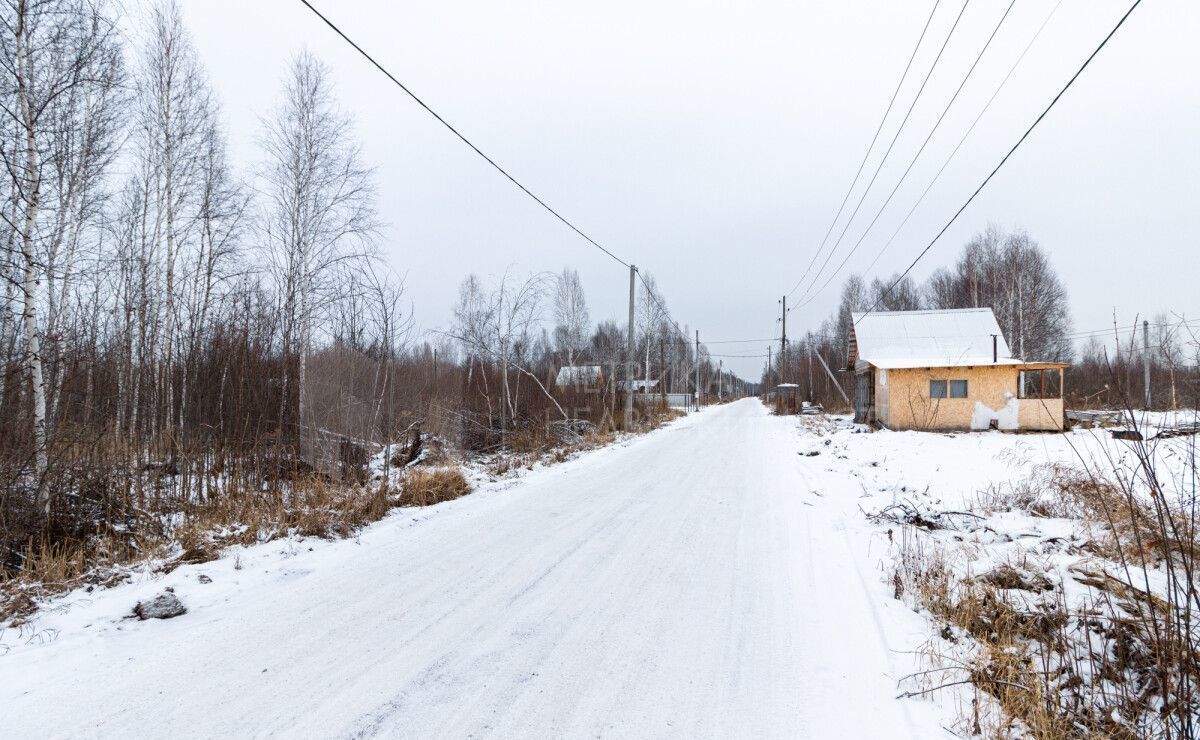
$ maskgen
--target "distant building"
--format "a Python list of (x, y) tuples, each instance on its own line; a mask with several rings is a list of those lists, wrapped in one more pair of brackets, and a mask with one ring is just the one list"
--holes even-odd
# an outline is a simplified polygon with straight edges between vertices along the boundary
[(1013, 357), (991, 308), (974, 309), (854, 313), (849, 342), (848, 370), (855, 373), (855, 421), (878, 424), (890, 429), (943, 430), (1062, 430), (1064, 425), (1063, 370), (1070, 365), (1058, 362), (1029, 362)]
[(573, 388), (579, 390), (600, 388), (605, 381), (604, 373), (601, 365), (578, 365), (576, 366), (564, 366), (559, 369), (555, 382), (559, 388)]

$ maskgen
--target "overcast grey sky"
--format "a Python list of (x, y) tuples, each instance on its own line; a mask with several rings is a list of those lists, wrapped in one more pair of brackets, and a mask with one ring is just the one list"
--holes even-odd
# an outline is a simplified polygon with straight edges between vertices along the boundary
[[(730, 2), (623, 0), (587, 4), (545, 0), (403, 2), (313, 0), (316, 5), (460, 130), (597, 241), (656, 277), (677, 320), (712, 340), (775, 337), (778, 297), (795, 284), (835, 213), (932, 6), (932, 0), (885, 2)], [(1200, 4), (1192, 0), (1149, 0), (1143, 3), (1035, 133), (913, 273), (919, 278), (955, 258), (964, 241), (989, 223), (1025, 229), (1048, 250), (1070, 293), (1076, 329), (1110, 326), (1114, 306), (1124, 324), (1141, 314), (1173, 310), (1199, 316), (1195, 222), (1200, 164)], [(463, 275), (577, 268), (584, 279), (593, 319), (623, 317), (628, 274), (530, 201), (353, 52), (297, 0), (187, 0), (184, 9), (214, 88), (222, 100), (237, 161), (247, 175), (257, 160), (258, 119), (275, 104), (289, 57), (306, 47), (332, 66), (341, 105), (354, 115), (367, 159), (377, 166), (386, 258), (406, 279), (420, 329), (444, 327)], [(907, 265), (1032, 121), (1128, 7), (1129, 0), (1066, 0), (933, 190), (871, 273), (889, 275)], [(1055, 0), (1019, 0), (907, 181), (846, 268), (862, 272), (877, 254), (1052, 9)], [(1007, 6), (1008, 0), (973, 0), (832, 267), (858, 237), (925, 137)], [(896, 107), (905, 110), (962, 2), (943, 0)], [(815, 327), (835, 306), (842, 276), (789, 319), (789, 335)], [(758, 378), (761, 359), (725, 360), (744, 377)], [(730, 354), (765, 353), (766, 343), (711, 347)], [(881, 138), (889, 141), (900, 117), (895, 115)]]

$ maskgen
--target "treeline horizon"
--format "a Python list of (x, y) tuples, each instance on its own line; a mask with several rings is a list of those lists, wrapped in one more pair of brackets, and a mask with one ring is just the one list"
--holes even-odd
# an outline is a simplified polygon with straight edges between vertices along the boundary
[[(875, 277), (869, 282), (854, 273), (843, 282), (838, 308), (815, 329), (789, 339), (786, 367), (777, 353), (771, 365), (763, 369), (760, 382), (771, 388), (783, 378), (800, 385), (800, 394), (833, 409), (847, 406), (819, 360), (825, 360), (845, 393), (852, 394), (852, 373), (846, 371), (853, 312), (992, 308), (1013, 356), (1030, 361), (1061, 361), (1073, 363), (1065, 375), (1065, 398), (1069, 408), (1122, 407), (1129, 398), (1139, 402), (1144, 398), (1143, 361), (1150, 357), (1152, 406), (1158, 410), (1200, 406), (1200, 343), (1193, 323), (1182, 316), (1166, 313), (1140, 318), (1132, 325), (1115, 325), (1111, 331), (1073, 332), (1068, 294), (1045, 249), (1024, 230), (1006, 231), (992, 224), (966, 243), (954, 264), (938, 268), (923, 282), (899, 273), (886, 279)], [(1143, 320), (1149, 323), (1149, 343), (1144, 336)], [(1114, 341), (1115, 351), (1108, 351), (1105, 341)]]

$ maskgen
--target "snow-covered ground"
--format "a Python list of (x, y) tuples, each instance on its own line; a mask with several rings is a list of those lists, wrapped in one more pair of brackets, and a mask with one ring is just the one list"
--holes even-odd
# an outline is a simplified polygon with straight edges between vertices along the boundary
[[(424, 510), (400, 510), (346, 542), (276, 541), (101, 592), (74, 594), (44, 612), (26, 632), (0, 635), (9, 652), (0, 659), (0, 732), (6, 737), (678, 737), (683, 738), (938, 737), (945, 711), (928, 702), (895, 699), (898, 679), (915, 667), (910, 650), (926, 635), (926, 620), (890, 597), (871, 552), (873, 527), (860, 515), (856, 487), (819, 485), (822, 460), (796, 454), (810, 439), (793, 418), (771, 417), (755, 399), (705, 410), (660, 430), (491, 487), (459, 500)], [(132, 605), (169, 587), (186, 603), (188, 614), (164, 621), (125, 619)]]
[[(1155, 437), (1160, 430), (1195, 423), (1196, 413), (1139, 414), (1122, 428), (1139, 430), (1148, 442), (1116, 439), (1108, 429), (1077, 430), (1063, 434), (868, 432), (840, 417), (801, 418), (801, 457), (809, 463), (804, 476), (814, 495), (856, 498), (864, 516), (876, 523), (880, 578), (893, 581), (895, 596), (929, 619), (929, 641), (921, 647), (925, 666), (902, 683), (902, 688), (959, 712), (954, 729), (968, 735), (982, 713), (984, 729), (1004, 723), (997, 704), (968, 684), (973, 667), (989, 665), (989, 650), (1009, 638), (1050, 669), (1025, 677), (1032, 683), (1048, 680), (1047, 692), (1060, 692), (1065, 721), (1086, 734), (1087, 722), (1113, 720), (1112, 733), (1143, 737), (1162, 736), (1164, 729), (1153, 680), (1146, 680), (1145, 665), (1128, 654), (1152, 655), (1152, 633), (1142, 634), (1146, 587), (1163, 606), (1169, 579), (1157, 549), (1153, 517), (1144, 521), (1140, 536), (1151, 545), (1138, 551), (1125, 517), (1124, 491), (1149, 513), (1155, 511), (1150, 489), (1162, 490), (1162, 501), (1186, 532), (1197, 505), (1197, 451), (1195, 435)], [(1111, 509), (1100, 514), (1094, 480), (1101, 486), (1117, 483)], [(989, 606), (1016, 619), (996, 633), (992, 612), (980, 617), (976, 608)], [(1114, 516), (1126, 550), (1118, 559), (1107, 514)], [(1147, 467), (1154, 472), (1156, 486), (1147, 483)], [(984, 597), (979, 583), (995, 587)], [(1150, 465), (1139, 463), (1138, 452), (1146, 454)], [(1079, 707), (1096, 710), (1086, 717)], [(1146, 558), (1145, 573), (1136, 566)]]
[[(897, 699), (906, 677), (925, 667), (920, 652), (932, 635), (928, 616), (893, 596), (887, 573), (894, 546), (883, 524), (865, 517), (900, 502), (924, 511), (979, 510), (988, 490), (1012, 486), (1043, 463), (1125, 458), (1130, 448), (1101, 430), (1058, 435), (866, 433), (841, 417), (774, 417), (754, 399), (692, 414), (660, 430), (489, 484), (466, 498), (429, 508), (398, 510), (349, 541), (283, 540), (228, 551), (223, 559), (158, 575), (147, 572), (124, 586), (60, 598), (23, 629), (0, 632), (0, 735), (6, 737), (677, 737), (681, 738), (940, 737), (955, 719), (955, 696), (938, 693), (931, 700)], [(1073, 524), (1001, 511), (970, 536), (984, 545), (1055, 541), (1075, 536)], [(187, 614), (165, 621), (129, 619), (132, 606), (169, 588), (186, 604)], [(1167, 461), (1186, 455), (1191, 438), (1175, 438), (1156, 448)]]

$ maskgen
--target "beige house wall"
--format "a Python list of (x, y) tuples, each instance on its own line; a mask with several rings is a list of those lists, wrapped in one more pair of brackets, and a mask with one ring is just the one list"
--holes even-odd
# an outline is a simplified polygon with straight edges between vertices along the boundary
[(1019, 424), (1021, 429), (1032, 430), (1047, 430), (1062, 431), (1065, 417), (1063, 398), (1055, 399), (1020, 399), (1019, 404)]
[[(1004, 430), (1059, 430), (1063, 416), (1061, 399), (1018, 399), (1018, 373), (1020, 368), (1016, 366), (976, 366), (956, 368), (876, 369), (876, 416), (886, 427), (898, 430), (976, 430), (994, 427)], [(930, 380), (968, 380), (968, 397), (964, 399), (950, 398), (930, 398)]]
[(890, 390), (890, 371), (886, 369), (876, 369), (874, 374), (875, 376), (875, 409), (876, 419), (885, 420), (888, 418), (890, 403), (889, 388)]

